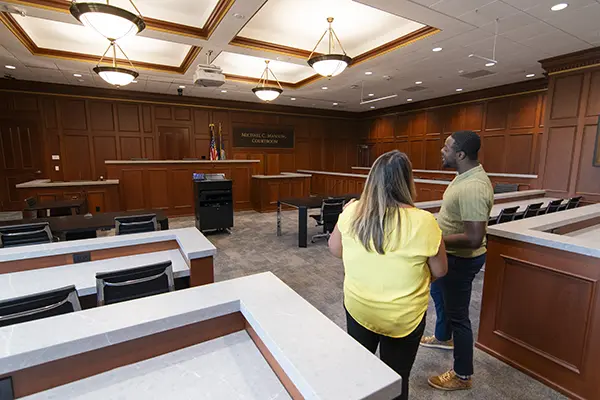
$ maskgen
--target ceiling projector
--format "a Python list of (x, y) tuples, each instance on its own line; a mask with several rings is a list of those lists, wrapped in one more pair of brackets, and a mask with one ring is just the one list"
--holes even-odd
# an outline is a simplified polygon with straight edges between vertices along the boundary
[(222, 86), (225, 82), (225, 76), (222, 72), (222, 69), (218, 66), (206, 64), (199, 64), (195, 72), (193, 77), (194, 85), (202, 87), (218, 87)]

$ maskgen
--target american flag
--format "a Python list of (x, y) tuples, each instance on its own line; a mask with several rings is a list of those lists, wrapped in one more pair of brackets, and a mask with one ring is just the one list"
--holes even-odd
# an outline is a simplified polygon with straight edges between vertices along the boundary
[(218, 160), (218, 153), (216, 144), (215, 139), (214, 128), (214, 124), (210, 124), (209, 128), (210, 128), (211, 137), (210, 144), (209, 152), (210, 160)]

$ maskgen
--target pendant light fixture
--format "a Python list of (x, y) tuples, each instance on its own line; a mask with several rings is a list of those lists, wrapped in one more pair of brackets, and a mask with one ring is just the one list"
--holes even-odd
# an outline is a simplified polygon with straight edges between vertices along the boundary
[(134, 35), (144, 30), (146, 26), (142, 16), (132, 0), (129, 1), (138, 15), (124, 9), (109, 4), (109, 0), (106, 0), (106, 4), (93, 2), (84, 2), (78, 3), (73, 0), (70, 7), (71, 14), (84, 25), (92, 28), (109, 40), (117, 40), (130, 35)]
[[(259, 81), (257, 86), (252, 89), (253, 93), (260, 99), (267, 102), (274, 100), (283, 92), (283, 90), (278, 80), (273, 72), (269, 67), (269, 60), (265, 60), (266, 67)], [(277, 83), (278, 87), (272, 86), (269, 85), (269, 71)]]
[[(345, 52), (339, 39), (332, 28), (333, 17), (329, 17), (327, 20), (329, 26), (317, 43), (309, 56), (308, 63), (318, 74), (328, 78), (341, 74), (346, 68), (352, 60)], [(328, 54), (313, 56), (314, 53), (319, 45), (326, 35), (328, 35)], [(334, 38), (338, 44), (343, 54), (337, 54), (333, 53), (335, 45)]]
[[(128, 85), (140, 75), (137, 71), (119, 67), (117, 65), (116, 48), (118, 47), (121, 52), (125, 57), (133, 69), (133, 65), (127, 56), (118, 44), (114, 40), (110, 40), (109, 46), (99, 61), (97, 65), (93, 70), (96, 73), (105, 81), (110, 84), (119, 87)], [(105, 56), (112, 47), (113, 53), (113, 59), (112, 66), (100, 66)]]

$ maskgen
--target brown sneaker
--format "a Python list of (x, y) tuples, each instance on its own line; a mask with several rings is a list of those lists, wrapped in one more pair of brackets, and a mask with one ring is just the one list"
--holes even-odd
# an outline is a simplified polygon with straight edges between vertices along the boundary
[(420, 345), (425, 347), (442, 349), (447, 350), (451, 350), (454, 348), (453, 339), (446, 341), (442, 341), (438, 340), (435, 336), (423, 336), (420, 341)]
[(430, 377), (428, 380), (429, 385), (437, 389), (447, 391), (466, 390), (472, 388), (472, 379), (470, 378), (465, 380), (461, 379), (457, 376), (453, 370), (450, 370), (438, 376)]

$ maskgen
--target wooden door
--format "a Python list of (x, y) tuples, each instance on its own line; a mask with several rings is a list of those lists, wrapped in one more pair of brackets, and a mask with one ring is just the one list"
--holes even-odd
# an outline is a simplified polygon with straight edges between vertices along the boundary
[(39, 130), (36, 124), (31, 121), (0, 120), (0, 209), (7, 211), (23, 210), (23, 202), (14, 185), (28, 181), (41, 178), (43, 144)]
[(159, 133), (160, 155), (161, 159), (166, 160), (180, 160), (190, 156), (190, 147), (189, 143), (190, 137), (189, 128), (185, 127), (167, 127), (163, 126), (158, 128)]

